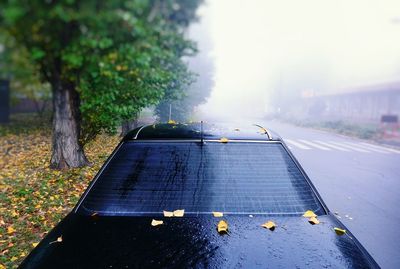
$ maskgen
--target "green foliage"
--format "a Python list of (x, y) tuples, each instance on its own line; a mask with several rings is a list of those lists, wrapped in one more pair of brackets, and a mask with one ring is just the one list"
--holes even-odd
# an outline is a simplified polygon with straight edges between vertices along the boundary
[(3, 51), (0, 55), (0, 59), (1, 63), (0, 68), (0, 77), (9, 78), (11, 83), (10, 89), (11, 97), (11, 104), (16, 104), (22, 98), (27, 98), (33, 101), (36, 106), (36, 110), (40, 116), (43, 114), (46, 103), (50, 102), (51, 98), (51, 93), (49, 83), (42, 83), (39, 78), (36, 65), (29, 60), (29, 54), (25, 48), (17, 45), (14, 39), (3, 32), (0, 32), (0, 42), (3, 46)]
[(51, 84), (54, 90), (59, 85), (71, 85), (79, 92), (82, 123), (81, 141), (85, 143), (93, 138), (101, 131), (114, 132), (121, 122), (132, 118), (145, 107), (156, 104), (168, 93), (173, 91), (181, 95), (192, 77), (181, 58), (195, 53), (194, 44), (184, 37), (184, 29), (193, 18), (200, 0), (167, 0), (163, 1), (137, 0), (124, 1), (120, 0), (107, 1), (85, 0), (42, 1), (38, 0), (29, 1), (0, 0), (0, 19), (7, 30), (26, 50), (33, 65), (38, 67), (41, 79)]

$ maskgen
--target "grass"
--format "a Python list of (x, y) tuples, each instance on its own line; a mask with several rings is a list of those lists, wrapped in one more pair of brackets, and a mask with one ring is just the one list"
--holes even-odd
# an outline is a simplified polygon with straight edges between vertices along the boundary
[(93, 165), (89, 167), (59, 171), (50, 169), (49, 164), (51, 149), (51, 135), (50, 116), (40, 118), (34, 115), (25, 114), (12, 116), (10, 124), (0, 126), (0, 146), (1, 152), (0, 167), (0, 268), (15, 268), (34, 247), (73, 207), (93, 177), (117, 144), (120, 138), (116, 136), (102, 135), (85, 147), (86, 154)]
[(349, 136), (357, 137), (363, 139), (367, 139), (372, 140), (378, 138), (381, 134), (377, 125), (371, 124), (361, 124), (346, 122), (341, 120), (333, 121), (320, 121), (302, 120), (284, 119), (293, 124), (304, 127), (333, 131), (337, 133)]

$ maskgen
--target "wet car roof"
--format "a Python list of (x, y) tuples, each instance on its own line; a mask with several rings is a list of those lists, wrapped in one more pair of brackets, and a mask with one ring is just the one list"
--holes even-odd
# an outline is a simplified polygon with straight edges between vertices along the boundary
[(197, 122), (195, 123), (163, 123), (143, 126), (135, 129), (130, 132), (124, 137), (124, 141), (133, 140), (141, 140), (164, 139), (168, 140), (172, 139), (176, 140), (187, 139), (192, 139), (219, 140), (222, 138), (226, 138), (230, 140), (252, 140), (281, 141), (279, 135), (263, 126), (255, 124), (254, 125), (238, 126), (227, 124), (213, 124)]
[[(19, 268), (213, 268), (354, 268), (380, 268), (349, 231), (345, 236), (338, 236), (331, 227), (344, 227), (333, 215), (320, 216), (321, 225), (311, 225), (304, 217), (275, 217), (278, 228), (272, 232), (260, 226), (266, 220), (265, 216), (225, 216), (225, 220), (229, 223), (229, 234), (218, 234), (216, 227), (218, 220), (210, 214), (196, 217), (172, 218), (163, 218), (165, 224), (155, 227), (151, 226), (152, 217), (136, 217), (130, 218), (122, 217), (84, 216), (76, 214), (70, 214), (36, 247)], [(54, 243), (61, 234), (63, 243)]]
[[(89, 187), (74, 210), (55, 227), (28, 256), (18, 268), (203, 268), (319, 268), (323, 267), (338, 268), (379, 268), (375, 261), (348, 230), (342, 237), (334, 232), (333, 227), (347, 229), (333, 214), (315, 211), (321, 223), (320, 225), (311, 225), (308, 220), (300, 215), (273, 215), (267, 216), (263, 214), (224, 214), (224, 220), (229, 223), (228, 234), (218, 234), (216, 227), (219, 220), (210, 213), (204, 214), (186, 214), (181, 218), (166, 218), (160, 215), (131, 215), (106, 214), (97, 208), (91, 212), (77, 210), (88, 193), (97, 194), (107, 198), (100, 201), (101, 205), (108, 206), (111, 195), (96, 191), (96, 181), (104, 172), (104, 190), (120, 191), (123, 199), (125, 191), (145, 190), (152, 191), (150, 184), (168, 184), (168, 191), (176, 189), (181, 190), (187, 180), (197, 175), (196, 169), (205, 170), (206, 165), (185, 168), (181, 159), (187, 159), (186, 163), (193, 165), (196, 159), (195, 151), (205, 153), (210, 147), (211, 158), (215, 152), (227, 154), (217, 156), (216, 160), (223, 160), (227, 165), (223, 166), (209, 158), (200, 159), (197, 163), (211, 165), (212, 170), (222, 173), (209, 188), (218, 188), (218, 182), (225, 178), (232, 181), (233, 177), (247, 171), (238, 169), (240, 165), (247, 165), (250, 171), (242, 181), (247, 182), (265, 176), (274, 169), (292, 175), (297, 164), (288, 150), (283, 156), (293, 158), (294, 163), (283, 168), (277, 165), (278, 148), (285, 147), (278, 135), (259, 126), (250, 126), (240, 127), (234, 126), (218, 127), (208, 124), (192, 123), (190, 124), (159, 124), (140, 127), (130, 132), (119, 145)], [(304, 194), (304, 190), (311, 189), (312, 185), (304, 173), (304, 183), (292, 179), (289, 184), (282, 185), (284, 191), (289, 186), (302, 186), (298, 191)], [(157, 170), (152, 170), (145, 166), (144, 158), (134, 155), (143, 154), (149, 157), (163, 157), (169, 159), (163, 166), (160, 158), (155, 158), (147, 161), (146, 165), (153, 163)], [(269, 219), (273, 219), (277, 226), (276, 231), (268, 231), (260, 225)], [(246, 190), (238, 184), (224, 184), (222, 190)], [(162, 148), (179, 147), (189, 147), (178, 154), (172, 150), (169, 155)], [(108, 185), (121, 175), (129, 181), (123, 180), (121, 187)], [(232, 144), (216, 143), (223, 137), (241, 142)], [(199, 173), (199, 182), (212, 179), (211, 174)], [(155, 227), (150, 224), (155, 216), (165, 222)], [(240, 150), (241, 155), (249, 160), (235, 158), (239, 147), (247, 148), (247, 152)], [(145, 173), (142, 178), (146, 180), (140, 186), (137, 175), (140, 171)], [(268, 161), (268, 166), (257, 169), (254, 164)], [(210, 143), (197, 143), (202, 137), (206, 140), (218, 140)], [(279, 174), (274, 174), (266, 183), (279, 179)], [(155, 202), (148, 196), (141, 199), (147, 203)], [(231, 199), (240, 202), (236, 195), (241, 193), (236, 191)], [(107, 170), (112, 164), (115, 159), (115, 171)], [(138, 147), (146, 147), (147, 143), (152, 145), (144, 150), (138, 150)], [(150, 181), (152, 179), (165, 179), (166, 182)], [(165, 185), (156, 186), (166, 190)], [(126, 205), (134, 206), (131, 200)], [(55, 243), (62, 237), (62, 243)], [(273, 141), (265, 144), (261, 141)], [(271, 197), (277, 193), (274, 189)], [(172, 210), (182, 205), (176, 205)], [(209, 198), (206, 203), (213, 201)], [(198, 196), (201, 192), (194, 192)]]

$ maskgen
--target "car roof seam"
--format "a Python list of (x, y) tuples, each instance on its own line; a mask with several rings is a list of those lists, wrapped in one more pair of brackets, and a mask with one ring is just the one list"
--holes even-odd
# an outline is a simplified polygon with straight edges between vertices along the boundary
[(137, 132), (134, 138), (132, 138), (136, 140), (137, 139), (139, 134), (142, 130), (143, 129), (146, 127), (151, 126), (149, 125), (143, 125)]

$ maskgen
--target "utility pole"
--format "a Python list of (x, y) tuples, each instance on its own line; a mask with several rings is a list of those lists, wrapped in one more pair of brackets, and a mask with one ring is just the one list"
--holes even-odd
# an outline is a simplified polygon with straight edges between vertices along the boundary
[(172, 106), (170, 103), (169, 108), (169, 121), (171, 121), (172, 110)]

